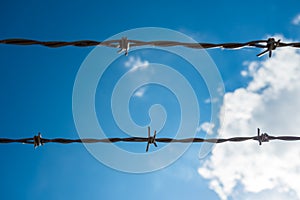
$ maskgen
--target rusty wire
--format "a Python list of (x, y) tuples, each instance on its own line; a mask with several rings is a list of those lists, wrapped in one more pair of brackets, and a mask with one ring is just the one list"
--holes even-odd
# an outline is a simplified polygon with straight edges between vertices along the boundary
[(0, 44), (26, 45), (40, 45), (53, 48), (68, 46), (86, 47), (99, 45), (109, 47), (117, 48), (121, 49), (117, 52), (125, 52), (125, 55), (127, 55), (130, 47), (144, 46), (148, 45), (152, 46), (167, 47), (178, 46), (182, 46), (187, 48), (202, 49), (216, 48), (231, 49), (238, 49), (246, 47), (264, 48), (266, 50), (256, 55), (260, 57), (266, 53), (269, 53), (269, 57), (273, 56), (272, 55), (272, 51), (279, 47), (287, 47), (300, 48), (300, 42), (288, 43), (280, 42), (280, 40), (276, 41), (273, 37), (266, 40), (256, 40), (243, 43), (188, 43), (172, 41), (150, 41), (128, 40), (125, 36), (119, 40), (95, 41), (91, 40), (69, 41), (71, 42), (61, 41), (41, 41), (26, 39), (6, 39), (0, 40)]
[(133, 143), (137, 142), (141, 143), (145, 142), (147, 143), (146, 152), (148, 151), (150, 145), (153, 144), (157, 147), (156, 143), (201, 143), (205, 142), (210, 143), (215, 143), (217, 144), (227, 142), (241, 142), (249, 140), (253, 140), (258, 141), (260, 146), (264, 142), (268, 142), (271, 140), (295, 141), (300, 141), (300, 136), (271, 136), (266, 133), (261, 133), (259, 127), (257, 130), (257, 135), (250, 137), (243, 137), (221, 138), (211, 138), (207, 139), (203, 138), (185, 138), (181, 139), (165, 138), (156, 138), (156, 131), (154, 132), (154, 136), (150, 136), (150, 128), (148, 128), (148, 137), (139, 137), (117, 138), (93, 139), (94, 138), (74, 139), (56, 138), (52, 139), (42, 138), (40, 132), (38, 135), (31, 138), (12, 139), (4, 138), (0, 138), (0, 144), (11, 143), (33, 144), (35, 148), (39, 146), (43, 145), (47, 143), (58, 143), (62, 144), (79, 143), (107, 143), (126, 142)]

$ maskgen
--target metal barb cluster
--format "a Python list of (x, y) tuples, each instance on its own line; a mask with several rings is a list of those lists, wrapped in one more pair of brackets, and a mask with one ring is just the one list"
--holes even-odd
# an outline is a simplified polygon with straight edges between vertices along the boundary
[(257, 132), (258, 133), (257, 140), (259, 141), (259, 145), (262, 145), (262, 142), (269, 142), (269, 137), (267, 133), (260, 134), (260, 130), (258, 127)]
[(43, 143), (41, 134), (39, 131), (38, 135), (33, 137), (34, 148), (38, 148), (36, 147), (40, 146), (45, 144)]
[(260, 57), (264, 55), (265, 53), (269, 52), (269, 58), (271, 58), (272, 54), (272, 50), (275, 50), (277, 46), (278, 47), (280, 44), (280, 39), (276, 42), (274, 38), (269, 38), (267, 41), (266, 47), (267, 49), (256, 56)]
[(150, 132), (150, 127), (148, 127), (148, 139), (147, 143), (146, 152), (148, 152), (150, 144), (154, 144), (155, 147), (157, 147), (156, 140), (155, 141), (156, 135), (156, 131), (155, 129), (153, 137), (151, 137)]
[(119, 45), (116, 47), (121, 49), (117, 52), (120, 53), (125, 52), (126, 57), (128, 55), (129, 47), (130, 49), (130, 44), (127, 38), (128, 37), (121, 37), (123, 38), (119, 41)]
[(279, 40), (277, 41), (273, 38), (269, 38), (266, 40), (256, 40), (243, 43), (221, 43), (217, 44), (211, 43), (188, 43), (172, 41), (148, 41), (130, 40), (126, 37), (122, 37), (121, 39), (117, 40), (97, 41), (87, 40), (73, 41), (69, 42), (61, 41), (41, 41), (26, 39), (6, 39), (0, 40), (0, 44), (29, 45), (40, 45), (48, 47), (55, 48), (67, 46), (86, 47), (99, 45), (109, 47), (115, 48), (119, 48), (118, 53), (125, 52), (125, 55), (129, 55), (128, 54), (130, 47), (145, 46), (156, 46), (163, 47), (182, 46), (187, 48), (200, 49), (218, 48), (229, 49), (238, 49), (246, 47), (251, 47), (267, 49), (257, 55), (258, 57), (262, 56), (269, 51), (269, 57), (273, 56), (272, 55), (272, 51), (280, 47), (287, 47), (300, 48), (300, 42), (292, 43), (284, 43)]

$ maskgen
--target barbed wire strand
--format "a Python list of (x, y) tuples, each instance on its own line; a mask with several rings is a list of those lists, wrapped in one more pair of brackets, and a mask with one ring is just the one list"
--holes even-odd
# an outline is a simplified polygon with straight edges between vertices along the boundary
[(108, 47), (119, 48), (118, 53), (125, 52), (125, 55), (128, 55), (129, 49), (130, 47), (147, 46), (145, 45), (164, 47), (181, 46), (189, 48), (200, 49), (218, 48), (229, 49), (238, 49), (246, 47), (265, 48), (265, 50), (257, 55), (259, 57), (269, 52), (269, 57), (273, 56), (272, 55), (272, 51), (279, 47), (287, 47), (300, 48), (300, 42), (288, 43), (284, 43), (279, 40), (276, 42), (274, 38), (270, 38), (266, 40), (256, 40), (243, 43), (192, 43), (188, 43), (172, 41), (146, 41), (132, 40), (128, 40), (127, 37), (123, 37), (119, 40), (95, 41), (91, 40), (69, 41), (71, 42), (61, 41), (42, 41), (26, 39), (19, 39), (17, 38), (0, 40), (0, 44), (17, 45), (40, 45), (53, 48), (68, 46), (84, 47), (95, 46), (99, 45)]
[(261, 133), (259, 127), (257, 130), (257, 136), (247, 137), (242, 137), (220, 138), (211, 138), (207, 139), (203, 138), (185, 138), (181, 139), (165, 138), (156, 138), (156, 132), (155, 130), (153, 138), (150, 134), (150, 129), (148, 126), (148, 137), (134, 137), (120, 138), (116, 137), (114, 138), (96, 139), (90, 138), (78, 139), (74, 139), (56, 138), (52, 139), (42, 138), (40, 132), (38, 135), (31, 138), (12, 139), (6, 138), (0, 138), (0, 144), (15, 143), (30, 144), (34, 144), (35, 148), (39, 146), (43, 145), (47, 143), (58, 143), (62, 144), (79, 143), (105, 143), (128, 142), (132, 143), (137, 142), (147, 142), (146, 153), (148, 150), (150, 145), (153, 144), (157, 147), (156, 143), (201, 143), (206, 142), (211, 143), (215, 143), (217, 144), (227, 142), (241, 142), (249, 140), (253, 140), (258, 141), (260, 146), (264, 142), (268, 142), (271, 140), (294, 141), (299, 141), (300, 137), (296, 136), (271, 136), (266, 133)]

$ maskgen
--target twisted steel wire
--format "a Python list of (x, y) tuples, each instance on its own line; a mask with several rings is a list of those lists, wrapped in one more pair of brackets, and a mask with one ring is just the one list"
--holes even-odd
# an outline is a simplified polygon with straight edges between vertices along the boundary
[[(222, 43), (218, 44), (208, 43), (187, 43), (172, 41), (150, 41), (128, 40), (125, 36), (120, 40), (99, 41), (85, 40), (69, 42), (57, 41), (42, 41), (23, 39), (10, 39), (0, 40), (0, 44), (29, 45), (40, 45), (48, 47), (55, 48), (66, 46), (71, 46), (84, 47), (101, 45), (109, 47), (120, 48), (120, 52), (125, 51), (125, 55), (128, 55), (129, 46), (133, 47), (138, 46), (143, 46), (147, 45), (164, 47), (179, 46), (183, 46), (189, 48), (201, 49), (204, 48), (213, 48), (236, 49), (246, 47), (266, 48), (267, 49), (256, 56), (261, 56), (268, 52), (270, 58), (272, 54), (272, 50), (274, 50), (278, 47), (289, 47), (300, 48), (300, 42), (292, 43), (284, 43), (279, 40), (275, 41), (274, 37), (267, 40), (257, 40), (244, 43)], [(148, 138), (140, 137), (117, 138), (95, 139), (90, 138), (82, 139), (74, 139), (56, 138), (52, 139), (42, 138), (40, 134), (31, 138), (12, 139), (6, 138), (0, 138), (0, 143), (13, 143), (34, 144), (35, 147), (48, 143), (59, 143), (63, 144), (76, 143), (99, 143), (132, 142), (147, 142), (147, 146), (146, 151), (148, 151), (149, 145), (153, 144), (157, 147), (156, 142), (167, 143), (199, 143), (204, 142), (213, 143), (236, 142), (242, 142), (248, 140), (255, 140), (259, 141), (259, 144), (273, 140), (296, 141), (300, 140), (300, 137), (294, 136), (270, 136), (264, 133), (261, 136), (258, 128), (258, 136), (247, 137), (217, 138), (212, 138), (208, 139), (202, 138), (186, 138), (182, 139), (164, 138), (156, 138), (156, 131), (153, 137), (150, 136), (150, 129), (148, 129)]]
[(268, 142), (271, 140), (294, 141), (300, 141), (300, 136), (271, 136), (266, 133), (261, 134), (259, 128), (257, 136), (247, 137), (242, 137), (220, 138), (211, 138), (207, 139), (203, 138), (185, 138), (181, 139), (165, 138), (156, 138), (156, 133), (155, 131), (153, 138), (150, 134), (150, 128), (148, 128), (148, 137), (132, 137), (122, 138), (114, 137), (116, 138), (94, 139), (92, 138), (76, 139), (56, 138), (52, 139), (42, 138), (40, 132), (38, 135), (31, 138), (12, 139), (6, 138), (0, 138), (0, 144), (11, 143), (34, 144), (34, 147), (40, 146), (49, 143), (58, 143), (62, 144), (79, 143), (107, 143), (126, 142), (133, 143), (137, 142), (141, 143), (146, 142), (147, 146), (146, 151), (148, 151), (149, 145), (153, 144), (157, 147), (156, 142), (161, 143), (201, 143), (206, 142), (211, 143), (215, 143), (217, 144), (227, 142), (241, 142), (249, 140), (259, 141), (260, 146), (264, 142)]
[[(126, 138), (116, 138), (94, 139), (90, 138), (80, 139), (75, 139), (57, 138), (49, 139), (45, 138), (41, 138), (41, 143), (45, 144), (46, 143), (59, 143), (63, 144), (76, 143), (105, 143), (128, 142), (148, 142), (148, 138), (146, 137), (128, 137)], [(202, 138), (186, 138), (182, 139), (164, 138), (156, 138), (155, 140), (156, 142), (167, 143), (199, 143), (204, 142), (213, 143), (236, 142), (240, 142), (250, 140), (255, 140), (259, 141), (258, 136), (254, 136), (250, 137), (243, 137), (221, 138), (212, 138), (208, 139)], [(17, 143), (30, 144), (34, 144), (34, 139), (33, 137), (31, 138), (10, 139), (8, 138), (0, 138), (0, 143)], [(300, 137), (296, 136), (268, 136), (270, 141), (271, 140), (276, 140), (293, 141), (300, 140)]]
[(267, 40), (256, 40), (243, 43), (188, 43), (173, 41), (149, 41), (129, 40), (125, 37), (121, 38), (123, 39), (117, 40), (98, 41), (88, 40), (72, 41), (68, 42), (64, 41), (42, 41), (26, 39), (6, 39), (0, 40), (0, 44), (27, 45), (40, 45), (53, 48), (68, 46), (84, 47), (95, 46), (99, 45), (104, 46), (122, 49), (119, 52), (125, 51), (127, 56), (129, 47), (145, 46), (146, 45), (164, 47), (181, 46), (189, 48), (200, 49), (218, 48), (231, 49), (238, 49), (246, 47), (266, 48), (265, 51), (256, 56), (260, 56), (268, 52), (269, 52), (269, 57), (271, 57), (271, 52), (279, 47), (287, 47), (300, 48), (300, 42), (288, 43), (280, 42), (280, 39), (276, 42), (274, 38), (270, 38)]

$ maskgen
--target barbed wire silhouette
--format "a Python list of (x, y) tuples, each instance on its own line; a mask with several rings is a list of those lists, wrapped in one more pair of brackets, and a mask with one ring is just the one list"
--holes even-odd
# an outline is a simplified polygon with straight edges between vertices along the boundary
[[(216, 44), (212, 43), (187, 43), (172, 41), (150, 41), (128, 40), (127, 37), (123, 37), (119, 40), (98, 41), (88, 40), (83, 40), (70, 42), (62, 41), (43, 41), (24, 39), (8, 39), (0, 40), (0, 44), (19, 45), (40, 45), (53, 48), (68, 46), (84, 47), (95, 46), (99, 45), (108, 47), (119, 48), (118, 53), (125, 52), (125, 55), (128, 55), (129, 49), (131, 47), (145, 46), (145, 45), (165, 47), (180, 46), (197, 49), (221, 48), (228, 49), (238, 49), (246, 47), (265, 48), (265, 50), (257, 55), (259, 57), (269, 52), (269, 57), (272, 57), (272, 51), (279, 47), (287, 47), (300, 48), (300, 42), (290, 43), (284, 43), (279, 40), (275, 41), (274, 37), (267, 40), (256, 40), (243, 43), (220, 43)], [(249, 140), (254, 140), (259, 141), (259, 146), (264, 142), (269, 142), (270, 140), (299, 141), (300, 137), (296, 136), (271, 136), (266, 133), (261, 134), (259, 127), (257, 130), (257, 136), (247, 137), (216, 138), (185, 138), (181, 139), (167, 138), (156, 138), (156, 130), (153, 136), (150, 135), (150, 129), (148, 126), (148, 137), (107, 138), (103, 139), (96, 139), (90, 138), (76, 139), (56, 138), (52, 139), (42, 138), (41, 133), (31, 138), (12, 139), (8, 138), (0, 138), (0, 144), (13, 143), (34, 144), (34, 148), (49, 143), (58, 143), (62, 144), (79, 143), (105, 143), (128, 142), (147, 142), (146, 153), (148, 150), (150, 145), (153, 144), (157, 147), (157, 143), (201, 143), (205, 142), (217, 144), (227, 142), (241, 142)]]
[(103, 41), (85, 40), (73, 41), (69, 42), (63, 41), (42, 41), (26, 39), (19, 39), (17, 38), (0, 40), (0, 44), (17, 45), (40, 45), (48, 47), (55, 48), (67, 46), (86, 47), (95, 46), (99, 45), (108, 47), (119, 48), (119, 53), (124, 52), (127, 56), (130, 48), (130, 47), (147, 46), (145, 45), (164, 47), (181, 46), (189, 48), (200, 49), (220, 48), (227, 49), (238, 49), (247, 47), (264, 48), (266, 50), (256, 55), (259, 57), (269, 52), (269, 57), (273, 56), (271, 52), (277, 48), (283, 47), (287, 47), (300, 48), (300, 42), (288, 43), (280, 42), (280, 40), (277, 41), (273, 38), (269, 38), (266, 40), (256, 40), (243, 43), (188, 43), (172, 41), (148, 41), (130, 40), (129, 41), (127, 37), (123, 37), (119, 40), (111, 40)]
[(156, 148), (158, 143), (202, 143), (204, 142), (217, 144), (227, 142), (243, 142), (249, 140), (253, 140), (258, 141), (260, 146), (264, 142), (268, 142), (272, 140), (293, 141), (299, 141), (300, 137), (296, 136), (272, 136), (265, 133), (261, 133), (259, 127), (257, 130), (257, 135), (250, 137), (242, 137), (220, 138), (208, 138), (210, 139), (202, 138), (185, 138), (181, 139), (165, 138), (156, 138), (156, 130), (153, 136), (150, 135), (150, 127), (148, 127), (148, 137), (134, 137), (120, 138), (116, 137), (114, 138), (96, 139), (90, 138), (76, 139), (56, 138), (52, 139), (42, 138), (41, 133), (31, 138), (12, 139), (6, 138), (0, 138), (0, 144), (11, 143), (33, 144), (35, 148), (39, 146), (43, 145), (47, 143), (58, 143), (62, 144), (79, 143), (106, 143), (127, 142), (134, 143), (138, 142), (142, 143), (145, 142), (147, 143), (146, 152), (148, 152), (149, 147), (152, 143)]

